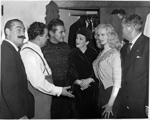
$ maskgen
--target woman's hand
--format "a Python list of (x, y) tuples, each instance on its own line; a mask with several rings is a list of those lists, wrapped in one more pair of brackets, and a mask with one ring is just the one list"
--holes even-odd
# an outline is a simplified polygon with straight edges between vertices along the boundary
[(82, 82), (81, 80), (80, 86), (82, 90), (87, 89), (90, 85), (91, 82), (95, 82), (94, 81), (92, 78), (88, 78), (86, 79), (82, 79)]
[(79, 85), (81, 84), (81, 80), (78, 80), (78, 79), (73, 83)]
[(105, 115), (105, 118), (109, 118), (111, 114), (113, 116), (112, 108), (113, 107), (107, 104), (105, 105), (101, 108), (105, 108), (104, 113), (103, 111), (102, 116)]

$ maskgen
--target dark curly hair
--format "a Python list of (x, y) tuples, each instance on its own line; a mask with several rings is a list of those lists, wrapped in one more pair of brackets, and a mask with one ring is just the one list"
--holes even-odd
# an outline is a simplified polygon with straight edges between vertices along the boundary
[(33, 40), (39, 35), (41, 35), (41, 37), (44, 33), (44, 29), (48, 27), (43, 23), (41, 22), (35, 22), (33, 23), (29, 26), (27, 33), (28, 33), (28, 35), (29, 41)]

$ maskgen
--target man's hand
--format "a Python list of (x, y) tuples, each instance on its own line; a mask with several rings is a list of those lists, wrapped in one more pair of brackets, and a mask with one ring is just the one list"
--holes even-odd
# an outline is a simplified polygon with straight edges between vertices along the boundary
[(72, 87), (70, 86), (66, 86), (68, 87), (63, 87), (61, 95), (66, 96), (73, 98), (76, 96), (73, 95), (72, 93), (71, 95), (72, 91), (66, 91)]

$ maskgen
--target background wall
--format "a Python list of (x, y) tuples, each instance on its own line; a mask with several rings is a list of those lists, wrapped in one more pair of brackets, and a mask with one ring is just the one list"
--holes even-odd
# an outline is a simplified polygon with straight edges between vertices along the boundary
[[(35, 21), (44, 22), (45, 24), (45, 19), (46, 5), (49, 4), (50, 0), (44, 1), (32, 1), (28, 0), (24, 1), (8, 1), (5, 0), (1, 1), (1, 6), (2, 4), (4, 8), (3, 15), (2, 17), (1, 15), (1, 27), (2, 39), (0, 40), (0, 44), (4, 38), (3, 29), (5, 24), (8, 20), (13, 18), (17, 18), (23, 21), (24, 24), (26, 29), (28, 28), (30, 24), (31, 24)], [(68, 34), (70, 25), (75, 22), (78, 18), (79, 17), (73, 16), (69, 16), (69, 13), (73, 11), (74, 10), (66, 10), (60, 9), (60, 17), (64, 22), (66, 30), (66, 36), (65, 40), (67, 43), (68, 38)], [(27, 38), (27, 34), (26, 32), (26, 36)]]
[[(1, 16), (1, 35), (2, 40), (0, 40), (0, 44), (3, 39), (4, 39), (3, 28), (5, 24), (8, 20), (13, 18), (17, 18), (23, 21), (24, 24), (26, 29), (30, 26), (29, 25), (35, 21), (44, 22), (45, 24), (45, 19), (46, 5), (49, 4), (50, 0), (44, 0), (46, 1), (41, 0), (37, 1), (30, 0), (22, 1), (12, 0), (10, 1), (6, 0), (2, 0), (1, 3), (2, 6), (3, 4), (3, 16)], [(66, 43), (68, 40), (68, 36), (70, 25), (77, 21), (78, 17), (76, 16), (69, 16), (69, 13), (74, 12), (78, 13), (79, 11), (63, 9), (59, 9), (60, 13), (60, 17), (64, 22), (66, 30), (66, 35), (65, 39)], [(137, 6), (135, 7), (131, 7), (127, 6), (129, 7), (122, 7), (120, 8), (124, 8), (128, 14), (134, 13), (138, 13), (143, 19), (145, 23), (146, 16), (149, 12), (150, 14), (150, 6), (145, 6), (141, 7)], [(110, 23), (112, 20), (110, 14), (113, 9), (118, 8), (114, 6), (109, 7), (103, 6), (102, 5), (99, 9), (100, 13), (100, 19), (101, 23)], [(84, 8), (86, 8), (86, 6), (91, 2), (87, 2), (85, 3), (84, 4)], [(91, 6), (94, 8), (94, 3), (93, 1)], [(27, 37), (26, 41), (28, 39), (27, 34), (26, 32), (26, 37)], [(99, 3), (99, 4), (103, 2), (101, 1), (97, 2)], [(79, 2), (83, 3), (82, 1)], [(67, 2), (68, 3), (67, 1), (65, 4), (65, 6)], [(74, 6), (73, 2), (71, 5), (73, 4)], [(117, 3), (119, 4), (118, 1)], [(85, 2), (85, 0), (83, 1)]]

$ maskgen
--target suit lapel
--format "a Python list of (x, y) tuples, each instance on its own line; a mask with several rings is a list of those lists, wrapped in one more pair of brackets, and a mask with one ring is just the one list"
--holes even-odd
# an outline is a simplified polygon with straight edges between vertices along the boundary
[(8, 42), (7, 41), (3, 41), (3, 44), (9, 47), (15, 54), (17, 58), (17, 61), (22, 65), (23, 65), (19, 52), (17, 52), (15, 48)]
[(143, 35), (141, 35), (137, 40), (133, 46), (128, 56), (127, 56), (125, 61), (123, 65), (123, 68), (125, 72), (123, 75), (124, 76), (127, 71), (126, 69), (127, 69), (130, 64), (134, 61), (137, 55), (136, 53), (140, 51), (138, 49), (139, 47), (142, 43), (143, 39)]

